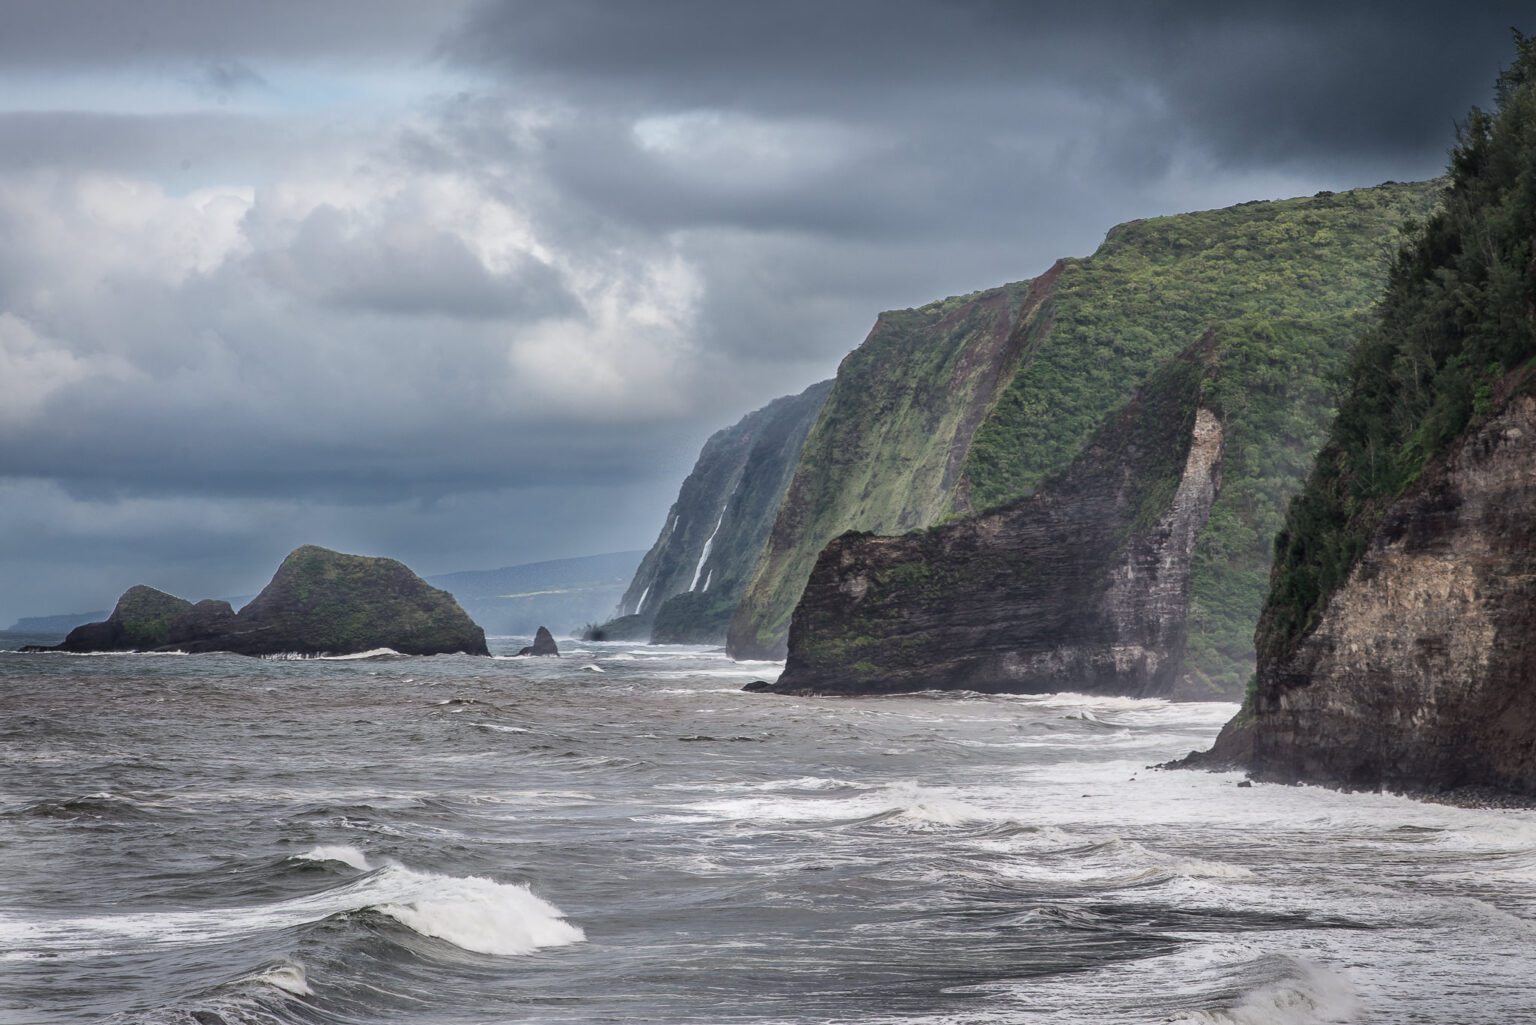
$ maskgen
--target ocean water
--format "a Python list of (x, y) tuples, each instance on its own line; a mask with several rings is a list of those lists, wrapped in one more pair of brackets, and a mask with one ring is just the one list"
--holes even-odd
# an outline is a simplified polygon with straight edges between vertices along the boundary
[(23, 1023), (994, 1023), (1536, 1023), (1536, 812), (1468, 810), (1306, 787), (1236, 786), (1238, 776), (1147, 769), (1210, 740), (1233, 707), (1073, 696), (798, 699), (740, 693), (742, 683), (776, 673), (774, 664), (733, 664), (716, 650), (567, 642), (561, 660), (373, 655), (340, 660), (260, 661), (224, 656), (0, 655), (0, 1021)]

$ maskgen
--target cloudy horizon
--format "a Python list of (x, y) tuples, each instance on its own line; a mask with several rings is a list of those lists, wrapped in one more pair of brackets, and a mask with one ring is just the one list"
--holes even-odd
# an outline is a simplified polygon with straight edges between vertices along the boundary
[(0, 11), (0, 600), (0, 628), (18, 617), (104, 608), (134, 582), (195, 598), (255, 592), (287, 551), (305, 542), (401, 559), (424, 575), (647, 547), (706, 436), (767, 402), (830, 376), (881, 312), (1034, 276), (1059, 257), (1088, 255), (1112, 225), (1129, 219), (1437, 175), (1468, 106), (1488, 105), (1521, 8), (1491, 3), (1458, 13), (1430, 3), (1282, 4), (1240, 11), (1218, 4), (1016, 4), (971, 0), (753, 4), (572, 2), (46, 3), (23, 0)]

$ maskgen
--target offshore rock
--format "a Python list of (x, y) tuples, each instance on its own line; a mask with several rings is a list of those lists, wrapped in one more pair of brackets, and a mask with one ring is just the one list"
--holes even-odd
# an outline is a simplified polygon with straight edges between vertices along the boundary
[(125, 592), (109, 620), (76, 628), (56, 650), (74, 651), (177, 650), (191, 653), (220, 651), (255, 656), (285, 654), (316, 655), (353, 654), (383, 648), (414, 655), (453, 653), (488, 655), (483, 630), (474, 624), (448, 593), (432, 587), (397, 560), (348, 555), (307, 544), (289, 554), (264, 590), (238, 613), (223, 601), (190, 602), (141, 585)]
[(194, 608), (192, 604), (183, 599), (144, 585), (135, 585), (121, 596), (109, 617), (105, 621), (81, 625), (70, 632), (62, 643), (54, 647), (30, 646), (24, 650), (85, 652), (146, 650), (166, 645), (174, 621)]
[(834, 540), (821, 555), (792, 621), (786, 670), (770, 689), (778, 693), (858, 694), (940, 689), (1033, 693), (1069, 690), (1142, 697), (1168, 695), (1181, 671), (1187, 631), (1191, 554), (1219, 486), (1224, 429), (1201, 397), (1215, 346), (1208, 337), (1161, 371), (1092, 441), (1078, 460), (1034, 495), (988, 515), (893, 538), (851, 533)]
[(555, 641), (549, 630), (543, 626), (539, 626), (532, 645), (521, 648), (518, 652), (518, 656), (558, 656), (559, 652)]
[(1452, 445), (1389, 510), (1341, 589), (1332, 594), (1315, 628), (1288, 649), (1261, 659), (1253, 717), (1251, 766), (1262, 779), (1317, 779), (1347, 786), (1442, 790), (1482, 785), (1536, 795), (1536, 514), (1536, 397), (1518, 394), (1495, 415)]

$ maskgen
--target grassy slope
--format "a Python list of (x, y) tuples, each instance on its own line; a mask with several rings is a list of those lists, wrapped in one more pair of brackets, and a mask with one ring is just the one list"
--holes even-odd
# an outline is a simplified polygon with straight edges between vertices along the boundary
[(959, 476), (951, 455), (957, 435), (968, 436), (975, 423), (966, 416), (989, 407), (997, 389), (996, 363), (981, 355), (1001, 356), (1016, 316), (1030, 289), (1027, 282), (882, 315), (866, 341), (842, 361), (832, 392), (808, 438), (764, 553), (732, 627), (732, 650), (756, 655), (752, 645), (782, 643), (790, 615), (821, 547), (848, 528), (898, 533), (932, 523), (945, 513)]
[(1020, 319), (1014, 343), (1024, 356), (976, 431), (958, 480), (933, 475), (935, 446), (946, 449), (954, 436), (932, 426), (956, 416), (973, 391), (949, 385), (972, 339), (938, 331), (941, 304), (884, 316), (869, 340), (842, 364), (833, 398), (806, 449), (786, 506), (785, 536), (775, 538), (736, 624), (762, 641), (781, 635), (819, 549), (845, 529), (899, 532), (1015, 500), (1067, 466), (1096, 428), (1160, 366), (1214, 326), (1224, 340), (1219, 399), (1231, 417), (1223, 490), (1197, 555), (1191, 647), (1193, 672), (1228, 690), (1252, 668), (1251, 632), (1262, 600), (1272, 535), (1287, 497), (1299, 484), (1331, 414), (1331, 378), (1346, 361), (1356, 322), (1377, 295), (1398, 225), (1432, 207), (1437, 189), (1428, 183), (1401, 184), (1131, 222), (1112, 230), (1093, 257), (1065, 261), (1041, 309)]

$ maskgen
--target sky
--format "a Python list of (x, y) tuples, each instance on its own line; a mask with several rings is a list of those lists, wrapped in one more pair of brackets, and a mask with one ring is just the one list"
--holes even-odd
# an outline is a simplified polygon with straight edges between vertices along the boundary
[(985, 0), (558, 0), (332, 0), (9, 0), (0, 10), (0, 628), (18, 616), (105, 609), (130, 584), (147, 583), (192, 599), (255, 593), (285, 553), (303, 543), (400, 558), (425, 575), (649, 546), (705, 437), (757, 406), (831, 376), (881, 312), (1035, 276), (1059, 257), (1089, 255), (1112, 225), (1133, 218), (1438, 175), (1468, 107), (1488, 104), (1515, 25), (1536, 32), (1524, 3), (1014, 3)]

